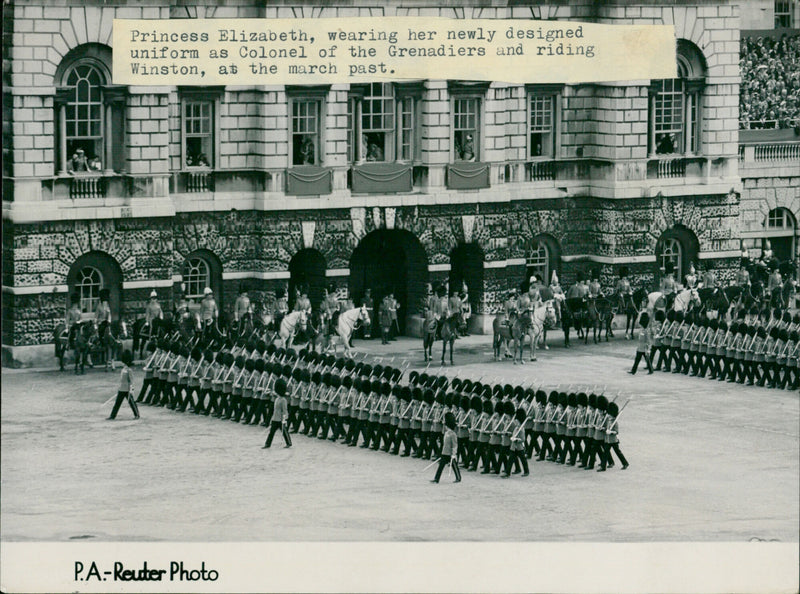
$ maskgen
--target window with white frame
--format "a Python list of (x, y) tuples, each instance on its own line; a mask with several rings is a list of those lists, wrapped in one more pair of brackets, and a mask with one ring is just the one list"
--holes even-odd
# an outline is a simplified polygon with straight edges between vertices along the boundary
[(65, 78), (65, 85), (68, 89), (68, 96), (65, 103), (66, 157), (69, 171), (88, 171), (101, 169), (104, 150), (104, 110), (102, 94), (102, 88), (106, 81), (101, 69), (91, 63), (78, 62), (67, 71)]
[(76, 291), (80, 298), (80, 308), (83, 313), (89, 313), (94, 312), (99, 302), (99, 293), (102, 287), (103, 279), (99, 270), (93, 267), (84, 267), (79, 271), (76, 283)]
[(183, 120), (184, 164), (188, 167), (214, 167), (214, 101), (199, 99), (185, 99), (183, 103)]
[(785, 208), (778, 208), (770, 211), (767, 220), (767, 226), (769, 230), (784, 231), (788, 231), (793, 232), (794, 228), (793, 218), (790, 212)]
[(411, 162), (419, 159), (418, 124), (418, 105), (422, 90), (421, 83), (374, 83), (352, 87), (347, 113), (347, 150), (349, 162), (389, 162), (402, 161)]
[(529, 99), (529, 135), (528, 156), (531, 158), (551, 156), (554, 154), (555, 121), (554, 112), (555, 97), (551, 95), (542, 95), (530, 94)]
[(456, 96), (453, 100), (453, 153), (456, 161), (479, 161), (480, 133), (480, 119), (481, 99), (477, 97), (462, 97)]
[(667, 269), (667, 263), (672, 264), (674, 270), (679, 276), (682, 269), (682, 247), (678, 239), (672, 238), (666, 238), (662, 241), (660, 253), (657, 256), (657, 260), (661, 269)]
[(653, 81), (650, 91), (649, 121), (649, 153), (657, 155), (688, 154), (697, 154), (699, 150), (702, 90), (705, 76), (705, 63), (701, 52), (692, 44), (684, 40), (678, 40), (677, 78)]
[(370, 83), (366, 94), (361, 101), (361, 123), (360, 160), (371, 162), (394, 161), (395, 123), (395, 102), (391, 83)]
[(187, 299), (194, 299), (198, 300), (204, 298), (204, 291), (206, 287), (210, 287), (210, 269), (208, 264), (203, 258), (197, 257), (186, 259), (184, 266), (183, 273), (183, 280), (185, 288), (185, 295)]
[(775, 28), (793, 28), (793, 6), (794, 2), (791, 0), (775, 0), (774, 5), (774, 24)]
[(299, 98), (292, 100), (292, 121), (292, 165), (320, 165), (320, 137), (321, 101), (317, 99)]
[(544, 241), (536, 240), (532, 244), (526, 258), (527, 270), (527, 275), (530, 279), (535, 273), (544, 283), (548, 282), (549, 276), (550, 255), (548, 246)]

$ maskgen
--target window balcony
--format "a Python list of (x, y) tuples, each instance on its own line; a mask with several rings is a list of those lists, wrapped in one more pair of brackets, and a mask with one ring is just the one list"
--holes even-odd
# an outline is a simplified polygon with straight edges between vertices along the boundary
[(689, 157), (678, 155), (665, 155), (649, 159), (647, 165), (647, 175), (648, 179), (675, 179), (703, 177), (707, 164), (707, 159), (704, 157)]
[(352, 166), (350, 184), (352, 194), (383, 194), (412, 192), (413, 186), (413, 166), (409, 163), (365, 163)]
[(447, 167), (447, 177), (446, 181), (448, 189), (463, 190), (481, 189), (490, 187), (490, 166), (488, 163), (476, 162), (465, 162), (450, 163)]
[(286, 170), (286, 194), (294, 196), (303, 196), (326, 195), (331, 194), (333, 187), (333, 169), (329, 168), (311, 165), (304, 165), (290, 168)]
[(69, 179), (69, 198), (74, 200), (87, 199), (106, 198), (108, 187), (106, 176), (100, 172), (75, 172)]
[(214, 170), (210, 168), (189, 168), (179, 173), (177, 181), (178, 186), (177, 191), (184, 193), (205, 193), (214, 191)]

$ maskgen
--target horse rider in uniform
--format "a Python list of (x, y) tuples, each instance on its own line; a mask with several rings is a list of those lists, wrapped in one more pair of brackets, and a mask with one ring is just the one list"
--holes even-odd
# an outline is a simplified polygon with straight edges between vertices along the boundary
[(307, 288), (303, 287), (299, 292), (299, 297), (295, 301), (294, 307), (294, 311), (301, 311), (305, 312), (307, 316), (311, 316), (312, 309), (310, 300), (308, 296), (308, 292)]
[(462, 309), (462, 302), (457, 289), (451, 289), (448, 305), (451, 316), (460, 316)]
[(584, 291), (585, 286), (583, 284), (583, 273), (578, 273), (576, 283), (568, 288), (566, 295), (567, 299), (584, 299), (588, 291)]
[(716, 289), (717, 287), (717, 281), (716, 274), (712, 267), (707, 267), (709, 268), (702, 273), (702, 287)]
[[(101, 324), (105, 324), (107, 325), (111, 323), (111, 311), (109, 301), (110, 294), (109, 290), (104, 288), (99, 291), (99, 301), (95, 311), (95, 320), (99, 330), (102, 330)], [(102, 336), (102, 331), (99, 332)]]
[(504, 304), (504, 315), (503, 324), (510, 325), (511, 321), (512, 314), (517, 313), (517, 306), (516, 289), (513, 288), (509, 290), (507, 298)]
[(274, 316), (274, 323), (277, 329), (280, 325), (283, 318), (289, 311), (288, 301), (286, 295), (286, 290), (282, 287), (277, 289)]
[(776, 290), (780, 294), (783, 287), (783, 280), (780, 272), (774, 263), (770, 262), (769, 267), (771, 269), (767, 284), (767, 293), (770, 298)]
[(743, 259), (740, 264), (740, 266), (736, 274), (736, 285), (740, 287), (744, 290), (750, 286), (751, 282), (749, 273), (747, 269), (747, 262)]
[(247, 316), (252, 317), (252, 306), (247, 289), (244, 285), (240, 285), (239, 294), (234, 305), (234, 321), (239, 322)]
[(152, 332), (152, 324), (156, 319), (163, 320), (163, 312), (160, 304), (158, 300), (156, 291), (152, 290), (150, 294), (150, 300), (146, 306), (145, 317), (146, 324), (151, 328), (151, 334)]
[(550, 288), (553, 295), (553, 301), (556, 317), (556, 322), (559, 326), (561, 323), (561, 302), (565, 299), (565, 295), (563, 289), (560, 284), (559, 277), (554, 269), (551, 275)]
[(595, 300), (601, 296), (602, 287), (599, 281), (599, 273), (595, 270), (592, 274), (592, 279), (588, 286), (588, 290), (587, 295), (588, 299)]
[(176, 318), (180, 320), (189, 315), (190, 315), (189, 303), (182, 288), (177, 295), (175, 310)]
[(469, 321), (472, 315), (471, 306), (469, 299), (468, 288), (465, 282), (462, 285), (460, 296), (461, 306), (461, 318), (464, 329), (464, 336), (469, 336)]
[(446, 294), (446, 289), (440, 284), (436, 289), (436, 296), (433, 302), (433, 306), (432, 311), (437, 322), (436, 333), (436, 337), (440, 339), (441, 333), (441, 327), (443, 322), (449, 318), (450, 312), (449, 301)]
[(80, 306), (80, 297), (76, 292), (70, 296), (70, 307), (67, 312), (66, 317), (66, 329), (70, 348), (74, 348), (74, 330), (81, 321), (82, 314)]
[(217, 319), (219, 312), (213, 293), (210, 287), (206, 287), (204, 290), (204, 296), (200, 305), (200, 313), (202, 322), (204, 328), (209, 328)]
[(688, 273), (685, 277), (685, 284), (686, 288), (691, 289), (696, 289), (698, 280), (694, 264), (690, 264)]
[(674, 277), (674, 267), (671, 262), (667, 262), (665, 268), (665, 276), (661, 279), (660, 290), (664, 297), (665, 303), (665, 309), (671, 309), (675, 294), (676, 288), (676, 283)]
[(325, 315), (325, 319), (329, 326), (329, 330), (332, 334), (334, 331), (334, 319), (340, 310), (340, 306), (336, 296), (336, 289), (332, 284), (324, 293), (321, 309)]

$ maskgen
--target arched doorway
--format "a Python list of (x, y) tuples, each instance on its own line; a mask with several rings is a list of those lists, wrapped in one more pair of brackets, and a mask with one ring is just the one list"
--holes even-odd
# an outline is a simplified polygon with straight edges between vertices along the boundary
[(450, 252), (450, 261), (451, 267), (449, 277), (449, 283), (451, 290), (455, 289), (461, 292), (462, 284), (466, 284), (469, 294), (470, 305), (474, 314), (479, 313), (483, 297), (484, 271), (484, 256), (482, 248), (476, 243), (461, 243)]
[(682, 282), (691, 264), (696, 262), (699, 254), (699, 241), (692, 231), (681, 225), (677, 225), (663, 232), (656, 245), (656, 274), (659, 279), (668, 262), (674, 267), (675, 280)]
[(119, 319), (121, 310), (122, 272), (120, 266), (114, 258), (105, 252), (93, 251), (82, 255), (71, 266), (67, 276), (67, 284), (69, 288), (70, 294), (78, 294), (80, 298), (80, 305), (82, 313), (93, 313), (99, 301), (99, 291), (104, 288), (109, 290), (109, 302), (113, 320)]
[(766, 241), (769, 240), (774, 257), (780, 262), (794, 259), (796, 251), (796, 226), (794, 217), (788, 209), (784, 208), (777, 208), (770, 211), (766, 219), (764, 237), (762, 241), (762, 249), (766, 248)]
[(326, 262), (324, 257), (317, 249), (307, 248), (297, 252), (291, 260), (289, 266), (290, 277), (289, 284), (289, 303), (290, 309), (294, 307), (296, 289), (302, 290), (306, 289), (313, 308), (317, 308), (321, 302), (326, 281)]
[(204, 296), (205, 287), (211, 288), (219, 310), (223, 311), (222, 268), (220, 260), (214, 253), (206, 249), (198, 249), (187, 255), (182, 265), (181, 272), (185, 293), (185, 297), (190, 303), (199, 304)]
[(425, 249), (415, 235), (405, 230), (392, 230), (380, 229), (367, 234), (359, 243), (353, 253), (350, 263), (350, 292), (357, 302), (362, 298), (366, 288), (371, 289), (376, 311), (376, 315), (384, 296), (392, 292), (400, 305), (398, 319), (401, 333), (405, 333), (407, 317), (419, 314), (428, 276), (428, 261)]
[(549, 286), (551, 282), (553, 272), (560, 276), (559, 264), (560, 262), (560, 247), (558, 241), (552, 236), (545, 234), (538, 234), (532, 238), (526, 249), (526, 272), (525, 281), (523, 285), (526, 290), (533, 275), (537, 275), (543, 285)]

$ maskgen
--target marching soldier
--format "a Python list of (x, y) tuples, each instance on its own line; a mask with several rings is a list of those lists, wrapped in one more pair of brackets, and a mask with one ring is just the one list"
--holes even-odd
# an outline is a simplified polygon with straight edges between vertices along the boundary
[(433, 483), (438, 483), (440, 479), (444, 467), (451, 465), (453, 469), (455, 477), (454, 482), (461, 482), (461, 476), (457, 461), (458, 449), (458, 439), (455, 432), (456, 423), (455, 418), (452, 413), (445, 414), (445, 422), (446, 430), (444, 435), (442, 453)]
[(606, 470), (607, 461), (610, 465), (612, 460), (610, 452), (613, 449), (622, 465), (620, 469), (624, 470), (629, 466), (627, 461), (620, 449), (618, 435), (619, 430), (618, 421), (619, 408), (615, 402), (610, 402), (607, 407), (607, 410), (604, 441), (602, 446), (603, 450), (600, 455), (600, 467), (597, 472), (602, 472)]
[(285, 395), (287, 387), (284, 379), (280, 378), (276, 380), (273, 390), (276, 395), (275, 404), (270, 422), (270, 431), (263, 447), (265, 449), (270, 447), (275, 433), (280, 429), (285, 443), (285, 448), (291, 448), (292, 444), (288, 429), (288, 409)]

